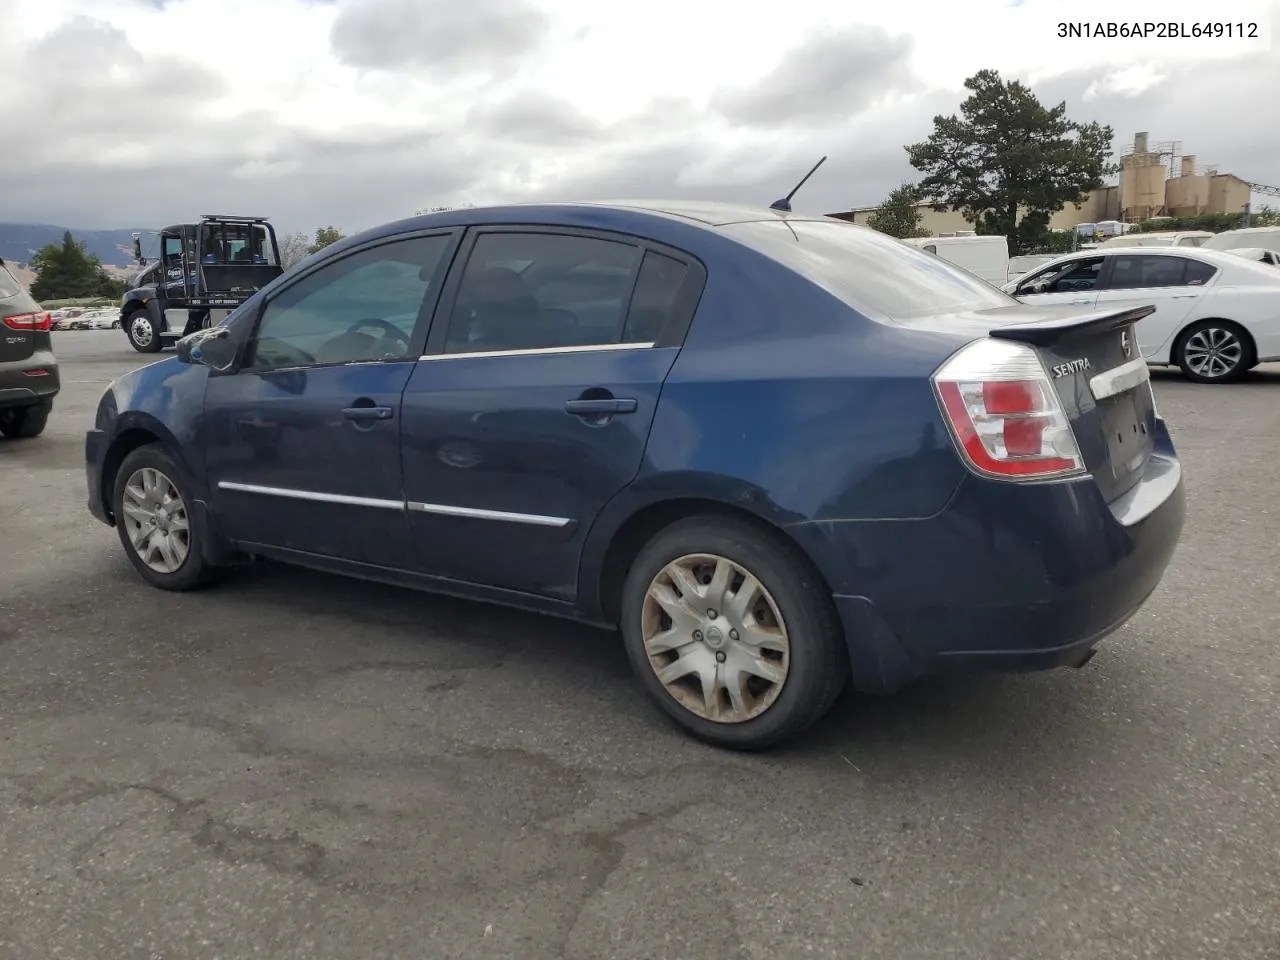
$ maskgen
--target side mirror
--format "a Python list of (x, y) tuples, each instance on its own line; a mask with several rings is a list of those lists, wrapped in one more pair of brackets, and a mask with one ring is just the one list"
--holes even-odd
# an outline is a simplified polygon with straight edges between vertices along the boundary
[(239, 343), (231, 338), (229, 329), (224, 326), (196, 331), (178, 341), (175, 346), (179, 361), (183, 363), (203, 365), (220, 372), (230, 369), (237, 359)]
[(139, 234), (132, 234), (132, 246), (133, 256), (138, 265), (145, 265), (145, 260), (142, 253), (141, 238)]

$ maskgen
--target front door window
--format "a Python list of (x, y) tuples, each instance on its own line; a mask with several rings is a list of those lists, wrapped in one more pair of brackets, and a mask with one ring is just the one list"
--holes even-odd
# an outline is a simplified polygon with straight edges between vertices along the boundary
[(250, 366), (257, 371), (297, 366), (402, 359), (410, 356), (413, 334), (427, 295), (436, 281), (443, 256), (453, 243), (452, 236), (440, 235), (398, 241), (357, 252), (298, 281), (268, 302), (257, 331)]
[(1097, 289), (1105, 258), (1101, 257), (1089, 257), (1060, 264), (1038, 273), (1020, 284), (1017, 290), (1018, 295), (1091, 292)]

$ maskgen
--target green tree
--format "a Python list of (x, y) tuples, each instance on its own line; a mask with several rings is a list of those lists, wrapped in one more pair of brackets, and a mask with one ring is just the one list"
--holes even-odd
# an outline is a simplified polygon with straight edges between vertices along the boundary
[(102, 297), (117, 299), (128, 289), (128, 282), (111, 277), (96, 256), (88, 253), (83, 243), (78, 241), (67, 230), (61, 244), (48, 244), (31, 258), (29, 266), (37, 275), (30, 288), (31, 295), (38, 301), (58, 299)]
[(331, 225), (325, 227), (317, 228), (314, 241), (308, 250), (308, 253), (315, 253), (324, 248), (345, 238), (345, 234), (335, 227)]
[(930, 232), (921, 227), (922, 214), (920, 210), (921, 195), (917, 187), (911, 184), (905, 183), (892, 191), (886, 200), (875, 209), (867, 218), (867, 227), (900, 239), (929, 236)]
[(960, 116), (935, 116), (933, 133), (925, 141), (906, 147), (911, 165), (925, 175), (918, 186), (922, 193), (936, 199), (935, 209), (957, 209), (976, 225), (978, 234), (1006, 235), (1018, 253), (1043, 243), (1051, 216), (1069, 203), (1079, 205), (1115, 168), (1108, 163), (1114, 134), (1111, 126), (1078, 123), (1067, 118), (1065, 102), (1047, 109), (1028, 87), (1017, 81), (1004, 82), (996, 70), (986, 69), (967, 79), (964, 85), (972, 93), (960, 106)]

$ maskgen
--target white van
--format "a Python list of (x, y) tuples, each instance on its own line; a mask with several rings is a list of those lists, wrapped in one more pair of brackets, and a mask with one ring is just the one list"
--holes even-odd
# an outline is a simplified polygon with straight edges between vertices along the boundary
[(1007, 238), (1003, 236), (964, 235), (917, 238), (909, 238), (904, 241), (957, 265), (998, 287), (1008, 281), (1009, 255)]
[(1200, 247), (1215, 235), (1208, 231), (1157, 231), (1144, 233), (1129, 233), (1109, 238), (1097, 244), (1098, 248), (1157, 246), (1164, 247), (1192, 246)]
[(1205, 241), (1203, 249), (1230, 250), (1241, 248), (1263, 248), (1280, 252), (1280, 227), (1268, 226), (1236, 229), (1222, 232)]

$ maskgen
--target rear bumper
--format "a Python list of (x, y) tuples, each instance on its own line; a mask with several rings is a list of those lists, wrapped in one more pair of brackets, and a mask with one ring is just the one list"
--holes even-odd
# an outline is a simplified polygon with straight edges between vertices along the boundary
[(86, 433), (85, 444), (85, 463), (88, 498), (87, 504), (90, 513), (98, 520), (108, 525), (115, 525), (106, 506), (102, 482), (103, 471), (109, 444), (109, 438), (103, 430), (91, 429)]
[(848, 640), (856, 687), (882, 693), (924, 674), (964, 669), (1035, 670), (1082, 663), (1096, 644), (1132, 617), (1158, 585), (1176, 549), (1186, 513), (1182, 472), (1161, 420), (1155, 452), (1138, 486), (1108, 505), (1091, 479), (1056, 483), (1017, 485), (966, 477), (948, 507), (932, 518), (904, 521), (813, 523), (794, 528), (829, 580)]
[(0, 407), (27, 406), (36, 403), (49, 403), (60, 392), (60, 378), (56, 360), (51, 352), (38, 349), (32, 356), (20, 361), (0, 363)]

